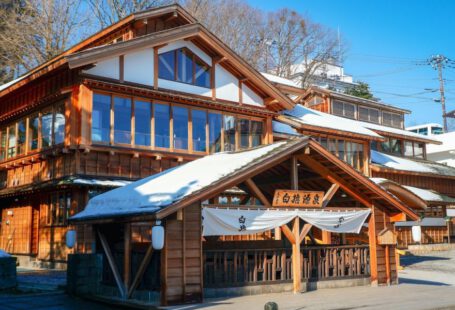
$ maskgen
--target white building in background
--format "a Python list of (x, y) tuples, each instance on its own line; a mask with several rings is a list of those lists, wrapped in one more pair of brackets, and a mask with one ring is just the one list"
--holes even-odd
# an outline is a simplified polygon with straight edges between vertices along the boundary
[(455, 167), (455, 132), (450, 132), (448, 133), (439, 134), (433, 138), (442, 142), (442, 145), (429, 144), (427, 147), (427, 159), (434, 161), (450, 166)]
[(424, 124), (413, 126), (407, 127), (406, 130), (424, 135), (430, 136), (439, 135), (444, 133), (443, 127), (441, 124), (435, 123), (427, 123), (429, 124)]
[[(331, 62), (320, 64), (308, 81), (310, 85), (317, 86), (321, 88), (334, 90), (340, 92), (345, 92), (345, 90), (357, 84), (353, 82), (353, 76), (345, 74), (343, 66), (337, 65), (334, 61)], [(307, 69), (311, 61), (303, 61), (300, 63), (298, 63), (291, 66), (291, 71), (292, 73), (290, 78), (295, 81), (298, 85), (303, 86), (304, 77), (304, 73)]]

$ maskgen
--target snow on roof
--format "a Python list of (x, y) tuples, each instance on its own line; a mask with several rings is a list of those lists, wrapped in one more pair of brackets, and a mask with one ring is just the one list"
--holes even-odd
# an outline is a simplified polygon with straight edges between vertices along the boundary
[(299, 104), (298, 104), (293, 108), (295, 109), (283, 111), (283, 114), (303, 124), (320, 127), (328, 128), (337, 130), (350, 132), (363, 135), (374, 137), (381, 137), (380, 135), (362, 126), (358, 125), (356, 121), (321, 112), (316, 110), (310, 109)]
[(396, 222), (395, 225), (397, 227), (410, 227), (414, 226), (433, 227), (444, 227), (447, 225), (445, 220), (443, 219), (445, 218), (434, 218), (426, 217), (419, 221), (410, 221)]
[(2, 85), (0, 85), (0, 91), (2, 91), (7, 88), (16, 83), (20, 81), (28, 76), (28, 74), (26, 74), (16, 79), (6, 83)]
[(382, 153), (377, 151), (371, 150), (371, 162), (375, 164), (394, 169), (398, 170), (425, 173), (435, 174), (449, 176), (455, 176), (455, 168), (447, 166), (433, 162), (428, 161), (416, 160), (405, 158), (398, 157), (391, 155)]
[(292, 80), (278, 76), (267, 73), (261, 72), (262, 75), (272, 82), (290, 86), (300, 88), (300, 87), (297, 83)]
[(132, 183), (132, 181), (122, 180), (109, 180), (89, 179), (85, 179), (77, 178), (72, 181), (72, 183), (76, 184), (91, 185), (99, 186), (114, 187), (119, 187), (127, 185)]
[(11, 255), (6, 252), (5, 251), (0, 249), (0, 258), (12, 257), (11, 256)]
[(448, 133), (441, 134), (431, 137), (434, 139), (442, 142), (442, 144), (440, 145), (428, 145), (426, 150), (428, 154), (437, 153), (455, 150), (455, 132), (450, 132)]
[(275, 133), (282, 134), (297, 136), (300, 135), (292, 126), (285, 124), (281, 122), (277, 121), (273, 120), (275, 121), (272, 121), (273, 132)]
[(236, 171), (245, 167), (259, 159), (287, 145), (292, 145), (302, 139), (293, 139), (255, 148), (247, 151), (219, 153), (207, 156), (132, 183), (123, 187), (118, 188), (99, 195), (91, 199), (85, 209), (71, 218), (73, 220), (88, 219), (154, 213), (165, 207), (177, 202), (190, 195), (205, 188)]
[(455, 209), (449, 209), (449, 208), (445, 211), (447, 212), (447, 216), (450, 217), (455, 217)]

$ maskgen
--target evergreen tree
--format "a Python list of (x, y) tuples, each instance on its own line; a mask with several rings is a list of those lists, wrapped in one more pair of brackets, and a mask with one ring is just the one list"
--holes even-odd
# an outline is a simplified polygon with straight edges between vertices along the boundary
[(370, 91), (369, 85), (367, 83), (363, 82), (358, 82), (357, 84), (352, 87), (347, 89), (345, 92), (345, 94), (346, 94), (362, 98), (367, 99), (373, 99), (373, 95)]

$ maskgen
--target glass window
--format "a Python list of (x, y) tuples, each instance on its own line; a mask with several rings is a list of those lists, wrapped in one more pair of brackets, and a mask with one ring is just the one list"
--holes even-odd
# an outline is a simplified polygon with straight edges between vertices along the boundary
[(131, 106), (131, 99), (127, 98), (118, 97), (114, 97), (114, 142), (117, 143), (127, 144), (131, 144), (131, 119), (132, 115)]
[(402, 153), (402, 151), (401, 140), (395, 139), (390, 139), (390, 151), (391, 153), (401, 155)]
[(365, 121), (369, 121), (369, 109), (364, 107), (359, 107), (359, 120)]
[(350, 118), (355, 118), (356, 108), (357, 107), (353, 104), (348, 103), (336, 100), (334, 100), (332, 104), (333, 110), (333, 114)]
[(38, 143), (39, 123), (39, 115), (35, 115), (29, 118), (29, 126), (28, 130), (29, 140), (29, 150), (34, 150), (38, 149)]
[(369, 113), (370, 121), (375, 123), (379, 123), (379, 110), (373, 109), (369, 109)]
[(135, 101), (134, 112), (135, 118), (134, 116), (135, 122), (135, 145), (150, 146), (151, 144), (151, 103), (142, 101)]
[(343, 104), (344, 103), (334, 100), (332, 105), (333, 107), (333, 114), (341, 116), (344, 116), (343, 109), (344, 111)]
[(193, 150), (195, 151), (206, 152), (206, 131), (207, 115), (205, 111), (199, 110), (192, 110), (192, 128)]
[(175, 51), (171, 51), (159, 55), (159, 61), (158, 72), (159, 78), (170, 80), (175, 80)]
[(8, 132), (8, 158), (12, 158), (12, 157), (16, 156), (16, 130), (15, 125), (13, 125), (9, 127)]
[(343, 140), (338, 140), (338, 158), (339, 158), (343, 160), (345, 160), (345, 144)]
[(225, 115), (224, 118), (224, 151), (234, 151), (235, 149), (236, 142), (235, 135), (236, 137), (235, 130), (235, 117), (233, 116)]
[(197, 60), (196, 59), (195, 68), (196, 72), (195, 73), (195, 83), (197, 86), (209, 88), (211, 87), (210, 82), (210, 68), (201, 61)]
[(402, 126), (402, 116), (399, 114), (392, 114), (392, 125), (397, 128), (401, 128)]
[(259, 121), (251, 121), (251, 127), (252, 143), (252, 147), (262, 145), (263, 129), (263, 122)]
[(440, 127), (431, 127), (431, 130), (432, 134), (437, 135), (437, 134), (441, 134), (443, 133), (443, 129)]
[(239, 119), (240, 139), (240, 148), (243, 149), (248, 148), (249, 146), (250, 129), (249, 127), (250, 123), (249, 120), (245, 119)]
[(7, 149), (6, 151), (7, 143), (7, 132), (6, 128), (5, 128), (1, 130), (0, 145), (0, 160), (4, 160), (6, 157)]
[(95, 94), (93, 96), (92, 126), (92, 141), (101, 142), (110, 142), (110, 115), (111, 97), (107, 95)]
[(209, 133), (209, 143), (210, 153), (214, 153), (222, 151), (221, 150), (221, 134), (222, 122), (222, 118), (221, 114), (215, 113), (209, 113), (208, 115)]
[(417, 130), (418, 133), (424, 135), (428, 135), (428, 127), (424, 127), (426, 128), (421, 128)]
[(41, 144), (43, 148), (48, 147), (52, 145), (52, 134), (53, 116), (52, 109), (50, 108), (42, 112), (41, 123), (41, 138), (42, 142)]
[(20, 155), (25, 153), (26, 143), (26, 123), (25, 119), (19, 121), (17, 127), (17, 155)]
[(410, 156), (410, 157), (414, 156), (413, 153), (413, 143), (410, 141), (404, 141), (404, 155), (406, 156)]
[(355, 115), (356, 109), (355, 105), (345, 103), (344, 106), (344, 116), (350, 118), (355, 118)]
[(60, 104), (58, 105), (57, 105), (55, 110), (54, 125), (54, 142), (55, 144), (59, 144), (64, 142), (65, 134), (65, 108), (64, 104)]
[(378, 151), (378, 141), (372, 141), (370, 144), (370, 146), (371, 150)]
[(424, 156), (424, 144), (422, 143), (416, 143), (418, 142), (414, 143), (414, 156), (419, 158), (423, 158)]
[(185, 49), (179, 49), (177, 52), (177, 60), (178, 66), (177, 81), (179, 81), (185, 83), (192, 84), (193, 82), (193, 65), (192, 54), (188, 51)]
[(155, 146), (158, 147), (169, 148), (170, 144), (170, 108), (168, 105), (160, 104), (154, 104), (154, 108), (155, 130)]
[(183, 107), (174, 106), (173, 109), (173, 142), (173, 147), (176, 149), (188, 149), (188, 109)]
[(391, 113), (385, 112), (383, 112), (383, 123), (384, 125), (391, 126), (392, 124), (392, 117)]

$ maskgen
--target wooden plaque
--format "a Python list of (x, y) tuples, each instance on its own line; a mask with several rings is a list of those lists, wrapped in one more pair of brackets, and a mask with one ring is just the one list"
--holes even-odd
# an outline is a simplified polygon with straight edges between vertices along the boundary
[(290, 190), (275, 190), (272, 206), (277, 207), (290, 207), (313, 208), (321, 208), (323, 202), (324, 192), (320, 191), (312, 191)]

